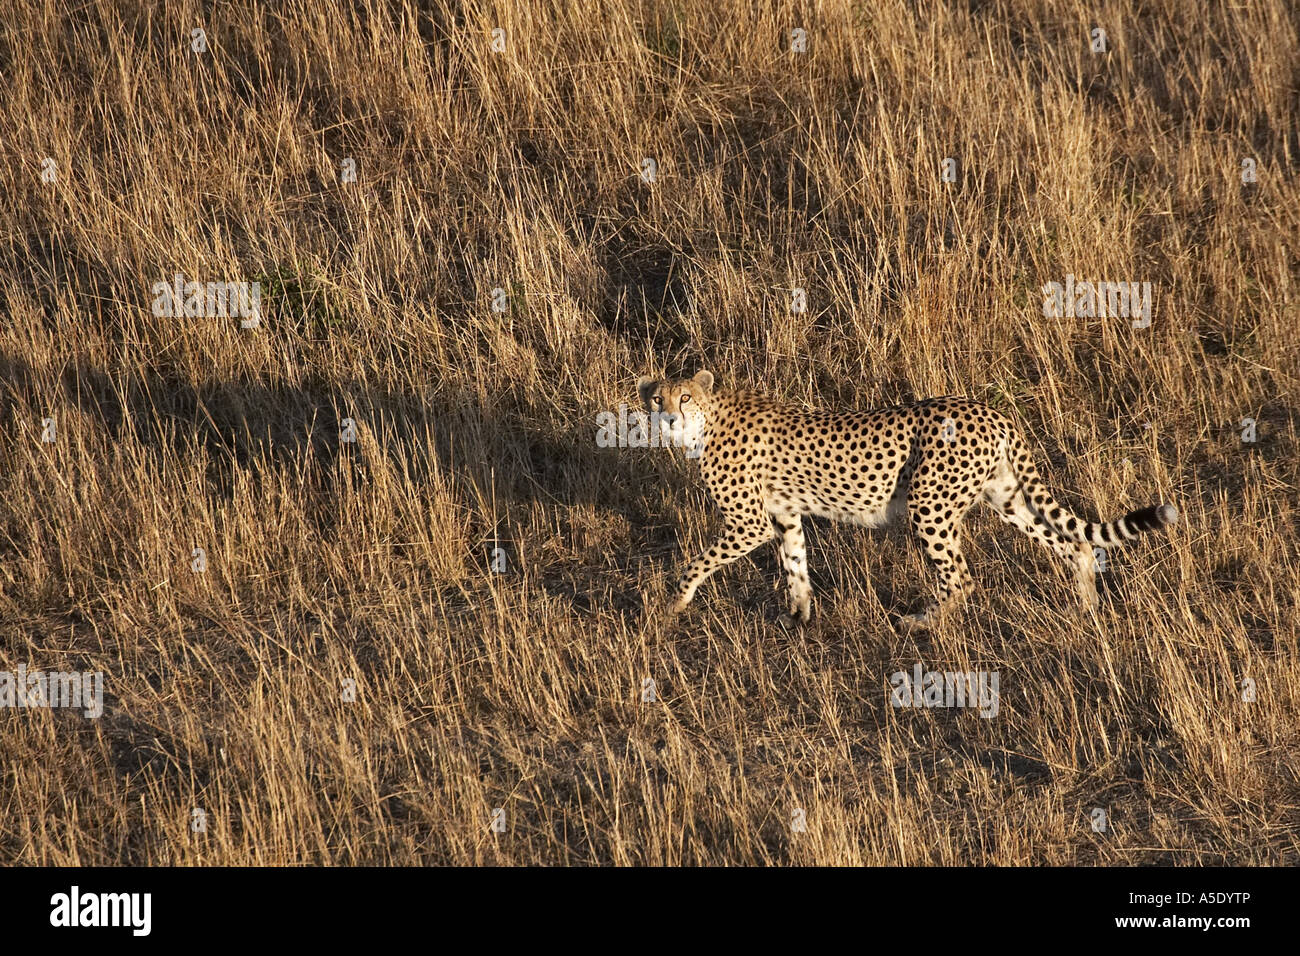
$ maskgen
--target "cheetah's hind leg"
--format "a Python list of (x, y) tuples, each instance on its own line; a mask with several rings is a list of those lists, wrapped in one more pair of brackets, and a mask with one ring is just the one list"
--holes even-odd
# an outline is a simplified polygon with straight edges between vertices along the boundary
[(1001, 520), (1017, 528), (1029, 537), (1039, 542), (1054, 552), (1073, 576), (1075, 585), (1086, 610), (1096, 610), (1099, 603), (1096, 582), (1097, 568), (1094, 549), (1091, 544), (1068, 540), (1049, 526), (1030, 506), (1015, 476), (1004, 472), (984, 492), (985, 499)]
[(929, 562), (937, 574), (937, 590), (938, 600), (929, 602), (921, 611), (905, 616), (898, 622), (901, 629), (908, 630), (933, 624), (943, 615), (959, 606), (975, 589), (960, 543), (962, 526), (961, 518), (952, 516), (964, 514), (964, 509), (949, 508), (940, 518), (941, 507), (932, 500), (921, 499), (921, 503), (929, 506), (925, 515), (921, 515), (921, 509), (914, 504), (910, 514), (912, 530), (923, 546)]

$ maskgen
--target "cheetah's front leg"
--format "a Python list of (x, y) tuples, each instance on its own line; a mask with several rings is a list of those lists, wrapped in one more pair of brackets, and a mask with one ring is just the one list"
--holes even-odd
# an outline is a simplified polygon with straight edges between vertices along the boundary
[(679, 580), (675, 599), (671, 607), (672, 614), (681, 613), (693, 598), (699, 586), (714, 572), (748, 554), (773, 537), (773, 528), (765, 513), (760, 510), (734, 516), (728, 515), (726, 527), (712, 546), (691, 562)]
[(811, 588), (808, 575), (805, 544), (800, 515), (796, 513), (779, 513), (772, 516), (781, 534), (781, 552), (783, 567), (786, 572), (789, 591), (789, 615), (807, 624), (811, 615)]

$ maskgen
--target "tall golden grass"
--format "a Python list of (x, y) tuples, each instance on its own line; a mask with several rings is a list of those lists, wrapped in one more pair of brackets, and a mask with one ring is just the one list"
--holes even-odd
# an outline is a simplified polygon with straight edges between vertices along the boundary
[[(0, 710), (0, 860), (23, 864), (1295, 864), (1300, 846), (1297, 461), (1300, 13), (1288, 0), (1208, 4), (1193, 0), (797, 3), (745, 0), (224, 4), (17, 0), (0, 15), (0, 669), (103, 671), (108, 705), (98, 721), (67, 710)], [(780, 565), (769, 548), (715, 576), (683, 620), (667, 620), (665, 581), (718, 527), (693, 465), (669, 451), (597, 448), (595, 414), (634, 402), (638, 374), (700, 369), (791, 403), (861, 409), (936, 394), (971, 394), (1019, 417), (1061, 499), (1091, 518), (1166, 499), (1180, 506), (1180, 527), (1110, 556), (1101, 612), (1086, 616), (1052, 557), (986, 513), (968, 521), (976, 597), (931, 633), (899, 635), (891, 622), (926, 598), (928, 571), (907, 537), (814, 522), (808, 534), (818, 617), (801, 633), (778, 626)], [(891, 708), (889, 674), (914, 667), (998, 671), (999, 714)], [(152, 284), (179, 274), (198, 281), (261, 282), (263, 322), (154, 316)], [(1066, 278), (1152, 282), (1153, 320), (1043, 317), (1041, 286)]]

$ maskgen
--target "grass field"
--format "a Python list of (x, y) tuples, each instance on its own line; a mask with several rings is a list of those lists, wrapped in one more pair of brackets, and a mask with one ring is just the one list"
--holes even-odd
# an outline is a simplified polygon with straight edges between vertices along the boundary
[[(1300, 397), (1300, 11), (1286, 0), (775, 3), (746, 0), (229, 4), (6, 1), (0, 26), (0, 670), (103, 672), (103, 716), (66, 708), (0, 709), (0, 861), (21, 864), (1294, 864), (1300, 861)], [(933, 395), (968, 394), (1018, 418), (1057, 496), (1089, 519), (1172, 500), (1181, 524), (1109, 556), (1100, 612), (1086, 615), (1052, 556), (983, 510), (967, 523), (975, 597), (931, 632), (898, 633), (894, 621), (926, 600), (930, 572), (908, 536), (812, 521), (808, 531), (816, 617), (804, 631), (783, 629), (776, 544), (714, 576), (682, 619), (668, 619), (666, 584), (719, 527), (695, 465), (673, 450), (597, 447), (597, 413), (636, 403), (637, 376), (700, 370), (783, 401), (818, 408), (868, 408)], [(889, 677), (914, 668), (997, 671), (1000, 711), (893, 708)], [(1150, 326), (1111, 316), (1045, 317), (1043, 286), (1068, 279), (1151, 283)], [(156, 286), (184, 281), (259, 283), (261, 319), (156, 314)]]

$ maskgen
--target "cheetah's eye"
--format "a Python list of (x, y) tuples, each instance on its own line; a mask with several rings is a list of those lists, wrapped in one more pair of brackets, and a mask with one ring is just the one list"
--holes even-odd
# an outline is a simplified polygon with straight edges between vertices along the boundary
[(662, 397), (658, 395), (653, 397), (653, 401), (655, 405), (662, 405)]
[(684, 405), (690, 401), (690, 395), (683, 395), (680, 400), (680, 404)]

